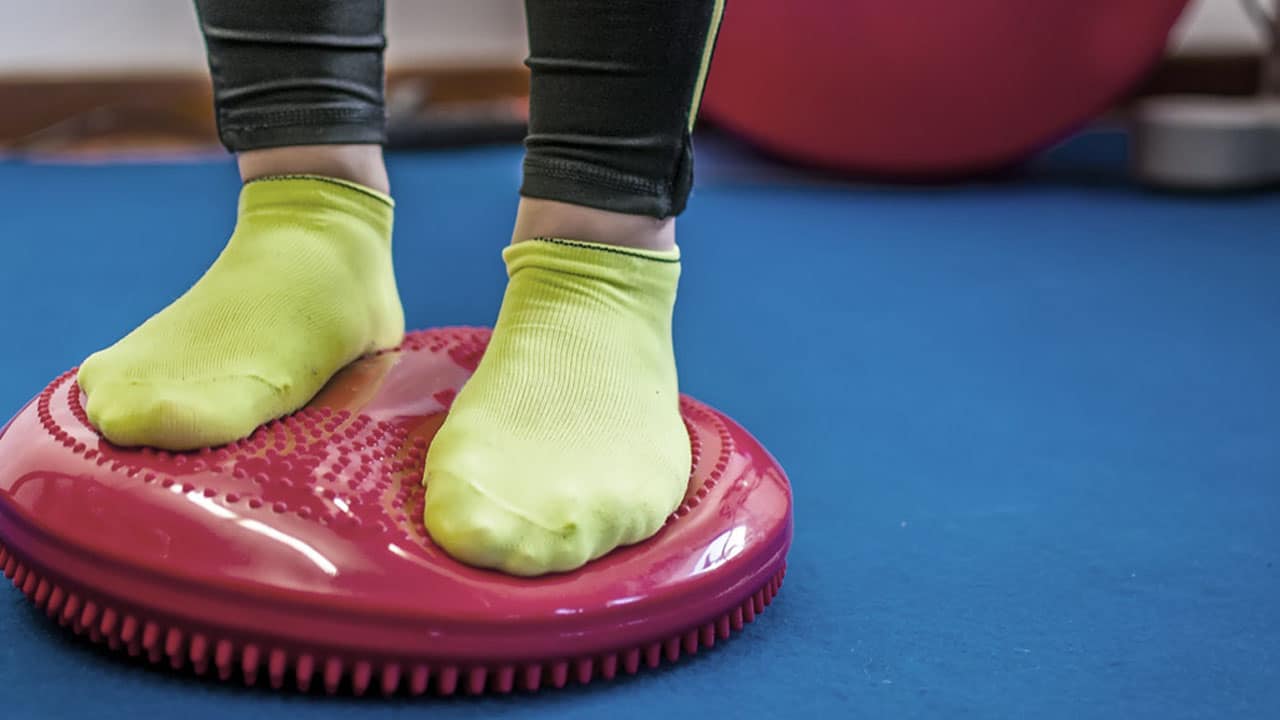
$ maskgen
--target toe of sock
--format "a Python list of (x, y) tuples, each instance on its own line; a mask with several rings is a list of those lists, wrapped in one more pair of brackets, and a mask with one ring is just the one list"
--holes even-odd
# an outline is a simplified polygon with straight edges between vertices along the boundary
[(263, 414), (267, 391), (243, 382), (226, 382), (220, 392), (212, 392), (188, 385), (173, 385), (121, 381), (92, 383), (85, 391), (87, 396), (86, 412), (91, 423), (113, 444), (129, 447), (145, 445), (173, 451), (182, 451), (225, 444), (251, 434)]
[(661, 463), (614, 457), (600, 458), (587, 451), (569, 459), (509, 438), (494, 444), (491, 431), (480, 440), (461, 423), (440, 430), (426, 462), (425, 526), (436, 544), (461, 562), (523, 576), (575, 570), (620, 546), (643, 541), (658, 531), (683, 494), (686, 476), (665, 478)]
[(565, 519), (538, 518), (513, 506), (475, 480), (475, 472), (464, 475), (450, 468), (446, 461), (428, 468), (424, 522), (434, 542), (457, 560), (475, 566), (495, 569), (518, 576), (533, 576), (580, 567), (592, 558), (593, 550), (590, 535), (585, 528)]

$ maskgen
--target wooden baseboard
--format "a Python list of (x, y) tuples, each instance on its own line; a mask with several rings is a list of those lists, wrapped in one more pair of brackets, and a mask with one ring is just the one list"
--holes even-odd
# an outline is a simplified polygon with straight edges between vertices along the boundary
[(1262, 58), (1256, 55), (1225, 53), (1176, 56), (1170, 57), (1153, 70), (1137, 90), (1137, 96), (1173, 94), (1204, 94), (1234, 96), (1247, 96), (1257, 93), (1260, 87), (1262, 70)]
[[(217, 147), (209, 80), (202, 74), (155, 74), (95, 77), (0, 77), (0, 149), (41, 153), (73, 152), (104, 147)], [(440, 137), (471, 138), (477, 134), (459, 131), (469, 122), (466, 118), (486, 118), (485, 103), (498, 108), (492, 115), (496, 137), (509, 138), (519, 121), (519, 112), (507, 110), (527, 100), (529, 78), (524, 66), (495, 67), (427, 67), (394, 69), (388, 73), (388, 105), (393, 141), (404, 137), (409, 145), (430, 145), (430, 123), (417, 122), (426, 109), (482, 106), (479, 111), (450, 114), (452, 126)], [(1154, 70), (1130, 98), (1155, 94), (1182, 93), (1249, 95), (1258, 87), (1261, 63), (1258, 57), (1224, 54), (1171, 57)]]
[[(210, 81), (204, 74), (139, 74), (135, 75), (88, 77), (0, 77), (0, 147), (18, 151), (57, 152), (108, 144), (217, 146)], [(492, 67), (428, 67), (393, 69), (387, 75), (388, 108), (391, 115), (410, 116), (427, 108), (527, 99), (529, 74), (523, 66)]]

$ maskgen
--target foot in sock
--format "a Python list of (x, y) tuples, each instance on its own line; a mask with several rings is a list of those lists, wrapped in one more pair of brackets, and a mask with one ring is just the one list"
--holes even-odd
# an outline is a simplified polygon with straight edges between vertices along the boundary
[(303, 407), (338, 370), (366, 352), (397, 345), (403, 337), (404, 321), (391, 263), (392, 203), (386, 196), (353, 183), (321, 177), (293, 176), (254, 180), (242, 188), (236, 230), (215, 263), (189, 291), (118, 342), (84, 360), (77, 378), (88, 399), (87, 413), (91, 422), (111, 442), (126, 446), (145, 445), (178, 451), (223, 444), (248, 436), (258, 425)]
[(428, 452), (425, 471), (426, 496), (425, 523), (435, 542), (463, 562), (525, 576), (575, 569), (621, 545), (636, 543), (656, 533), (684, 496), (690, 467), (690, 442), (680, 414), (671, 332), (671, 319), (680, 268), (677, 251), (644, 251), (569, 241), (540, 239), (516, 243), (504, 251), (510, 281), (490, 343), (473, 377), (460, 392)]

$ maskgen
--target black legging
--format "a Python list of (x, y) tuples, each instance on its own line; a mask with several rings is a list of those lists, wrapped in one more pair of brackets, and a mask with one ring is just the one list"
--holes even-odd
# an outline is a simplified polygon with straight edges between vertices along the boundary
[[(521, 194), (632, 214), (668, 217), (683, 211), (692, 182), (692, 152), (690, 136), (725, 0), (526, 0), (530, 53), (531, 105)], [(385, 139), (384, 82), (384, 0), (196, 0), (213, 80), (218, 129), (223, 144), (232, 151), (312, 144), (382, 143)]]

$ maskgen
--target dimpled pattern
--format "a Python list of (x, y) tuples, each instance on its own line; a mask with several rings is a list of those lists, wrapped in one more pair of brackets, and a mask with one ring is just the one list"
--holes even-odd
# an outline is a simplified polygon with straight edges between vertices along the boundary
[[(326, 524), (345, 521), (360, 527), (368, 518), (381, 533), (394, 526), (401, 532), (395, 539), (431, 544), (422, 520), (424, 493), (420, 481), (430, 435), (409, 433), (407, 428), (342, 409), (309, 406), (292, 415), (267, 423), (247, 438), (216, 449), (206, 448), (191, 452), (173, 452), (149, 448), (101, 450), (80, 437), (94, 431), (82, 404), (82, 396), (71, 369), (57, 378), (37, 396), (37, 414), (44, 429), (70, 451), (106, 469), (166, 490), (177, 484), (185, 492), (199, 491), (209, 498), (219, 497), (229, 504), (243, 503), (253, 510), (266, 505), (278, 514), (288, 512)], [(722, 422), (699, 404), (683, 397), (681, 406), (690, 435), (694, 468), (698, 466), (708, 440), (717, 448), (715, 462), (697, 485), (691, 485), (683, 502), (666, 522), (688, 514), (712, 488), (726, 468), (733, 441)], [(410, 334), (399, 348), (380, 352), (426, 352), (446, 355), (462, 369), (475, 370), (490, 334), (484, 329), (462, 329)], [(237, 479), (251, 479), (259, 488), (255, 493), (228, 492), (182, 479), (202, 475), (219, 476), (226, 473)], [(75, 435), (54, 419), (51, 405), (57, 392), (65, 393), (65, 401), (79, 426)], [(440, 411), (446, 411), (458, 392), (449, 387), (431, 394)], [(335, 499), (361, 510), (383, 510), (373, 513), (333, 513)], [(717, 431), (715, 436), (705, 440), (689, 420), (694, 417)], [(392, 524), (382, 516), (389, 507)], [(293, 481), (303, 477), (304, 487)]]
[[(342, 409), (311, 405), (290, 416), (267, 423), (245, 439), (221, 447), (181, 453), (145, 448), (103, 450), (78, 437), (95, 432), (82, 405), (83, 394), (74, 382), (75, 369), (58, 376), (37, 398), (37, 413), (43, 427), (57, 442), (101, 467), (165, 490), (179, 484), (184, 493), (198, 491), (210, 498), (219, 497), (228, 504), (243, 503), (253, 510), (267, 505), (278, 514), (289, 512), (325, 524), (346, 522), (358, 528), (368, 519), (379, 532), (399, 529), (395, 539), (430, 545), (422, 519), (424, 493), (420, 480), (431, 435), (420, 433), (411, 436), (407, 427)], [(666, 522), (688, 514), (707, 494), (725, 470), (733, 440), (716, 415), (683, 397), (681, 406), (690, 435), (694, 468), (698, 466), (707, 440), (717, 447), (715, 462), (699, 483), (690, 486), (683, 502)], [(409, 334), (401, 347), (381, 352), (426, 352), (446, 355), (459, 367), (472, 371), (479, 364), (489, 333), (481, 328)], [(251, 479), (257, 492), (223, 492), (214, 486), (199, 485), (191, 479), (202, 475), (213, 481), (228, 473), (235, 479)], [(79, 426), (75, 435), (55, 421), (51, 407), (56, 393), (65, 393), (65, 402)], [(448, 388), (431, 393), (441, 412), (447, 410), (458, 391)], [(693, 417), (716, 430), (716, 436), (705, 440), (690, 421)], [(356, 512), (334, 512), (334, 500), (341, 500)], [(439, 423), (431, 423), (431, 434)]]
[[(34, 400), (34, 417), (53, 442), (128, 493), (155, 494), (156, 503), (179, 495), (218, 506), (247, 519), (280, 528), (285, 521), (315, 526), (346, 542), (371, 546), (395, 545), (422, 562), (451, 562), (431, 541), (422, 523), (424, 490), (420, 482), (426, 451), (461, 383), (478, 364), (489, 336), (487, 329), (458, 328), (408, 334), (401, 347), (373, 355), (334, 379), (311, 405), (290, 416), (264, 425), (249, 437), (229, 445), (190, 452), (115, 448), (101, 439), (88, 422), (73, 370), (58, 377)], [(238, 628), (193, 621), (179, 613), (106, 592), (26, 556), (0, 525), (0, 566), (12, 583), (46, 614), (79, 635), (152, 662), (251, 685), (264, 681), (274, 688), (411, 694), (530, 690), (633, 673), (708, 648), (753, 620), (772, 600), (782, 582), (782, 567), (715, 617), (673, 633), (609, 651), (536, 660), (447, 661), (366, 652), (260, 636)], [(668, 526), (688, 515), (715, 489), (734, 460), (735, 437), (717, 413), (686, 397), (681, 406), (692, 442), (693, 478), (681, 506), (667, 519)], [(355, 411), (369, 385), (398, 383), (394, 369), (397, 353), (426, 353), (457, 369), (405, 408), (373, 415)], [(147, 518), (111, 518), (120, 534), (146, 532)], [(376, 374), (382, 359), (391, 370)], [(88, 493), (103, 492), (97, 485), (86, 488)], [(15, 493), (25, 480), (13, 483)]]

